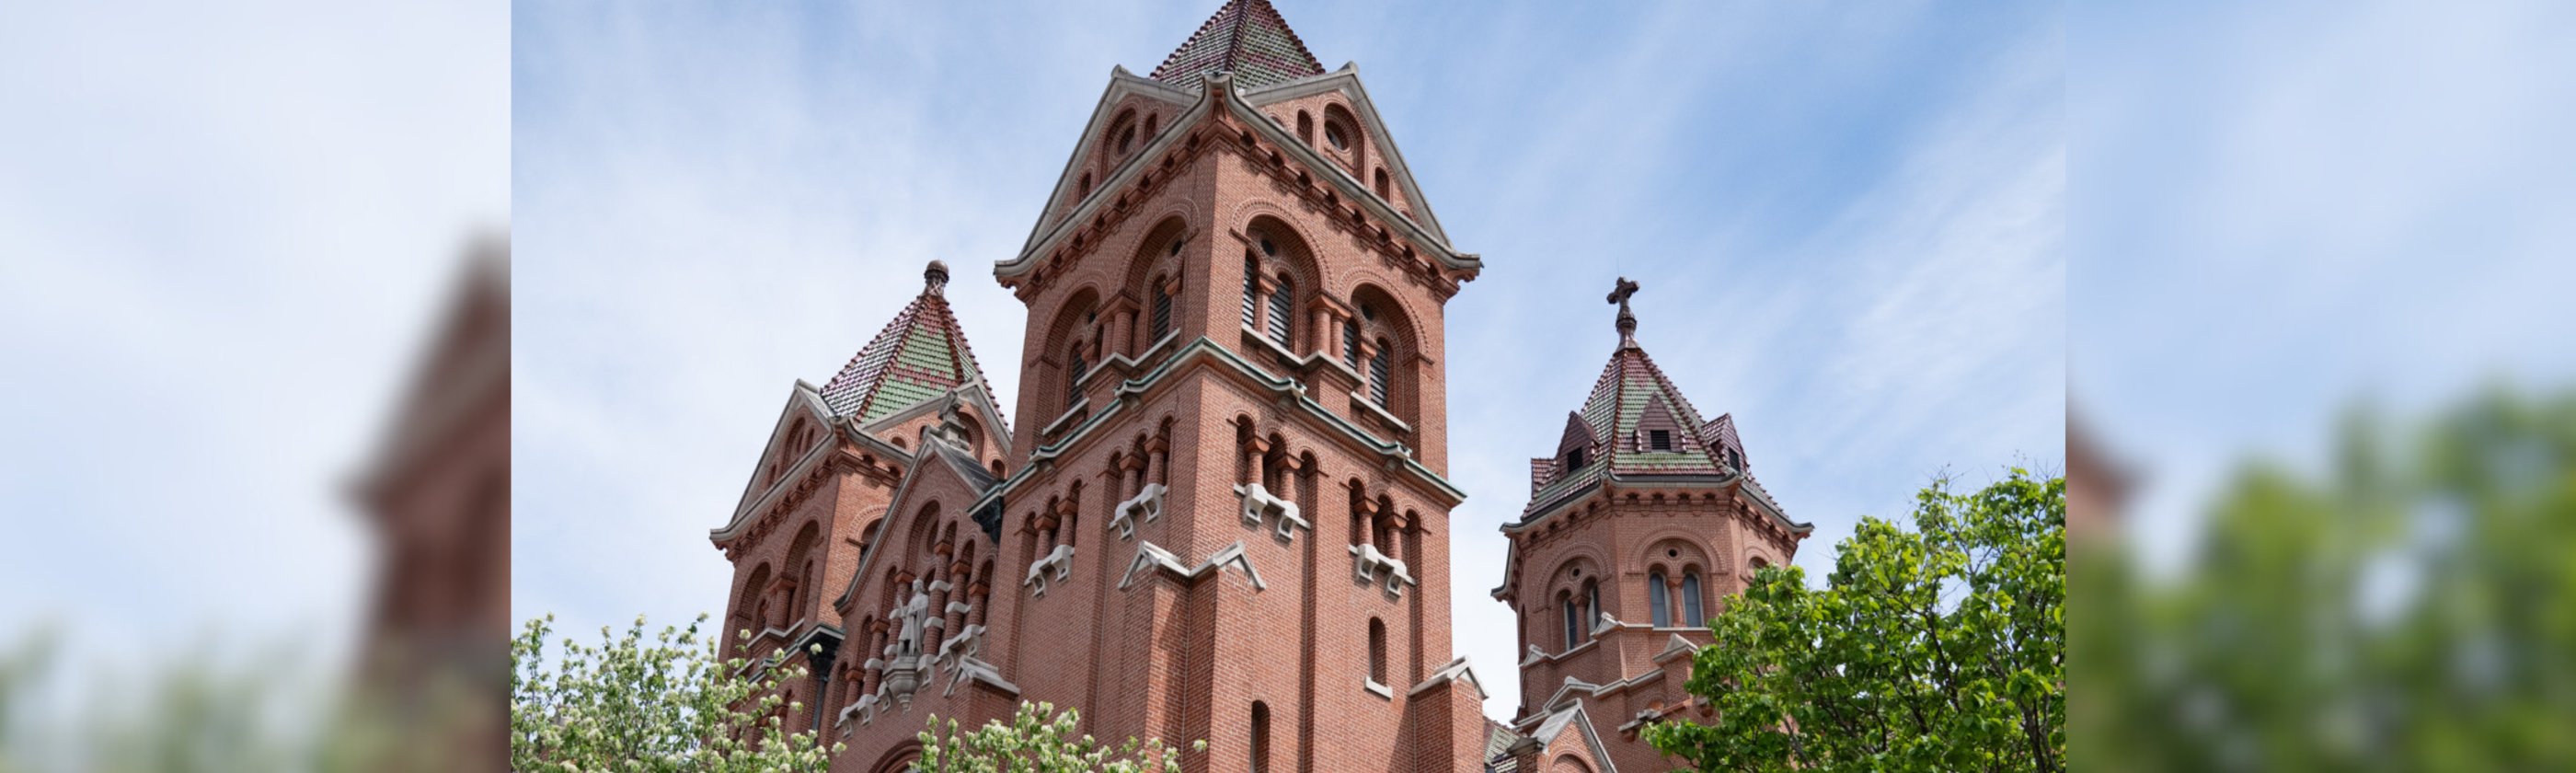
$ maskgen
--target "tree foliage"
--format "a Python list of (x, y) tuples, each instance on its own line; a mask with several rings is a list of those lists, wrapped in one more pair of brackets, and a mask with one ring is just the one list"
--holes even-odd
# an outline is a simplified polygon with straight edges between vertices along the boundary
[(620, 637), (603, 626), (598, 646), (585, 646), (567, 637), (560, 642), (560, 659), (548, 662), (544, 645), (552, 617), (530, 621), (511, 645), (511, 769), (525, 773), (594, 771), (671, 772), (826, 771), (836, 746), (826, 749), (811, 734), (787, 730), (788, 717), (802, 715), (802, 704), (785, 704), (780, 686), (804, 677), (803, 668), (717, 658), (715, 637), (700, 637), (704, 616), (684, 630), (666, 627), (648, 642), (642, 617)]
[(2365, 408), (2347, 415), (2329, 463), (2314, 471), (2262, 460), (2243, 466), (2210, 507), (2193, 552), (2179, 570), (2148, 577), (2117, 551), (2082, 552), (2076, 568), (2078, 603), (2078, 752), (2087, 770), (2576, 770), (2576, 392), (2539, 400), (2498, 390), (2412, 427), (2389, 424)]
[(1867, 517), (1842, 544), (1827, 588), (1811, 589), (1797, 567), (1765, 567), (1711, 624), (1715, 642), (1696, 653), (1687, 690), (1710, 701), (1717, 715), (1711, 726), (1671, 719), (1649, 726), (1644, 735), (1656, 748), (1707, 771), (1956, 770), (2062, 770), (2067, 716), (2064, 665), (2065, 488), (2063, 478), (2039, 479), (2015, 468), (2008, 477), (1971, 494), (1956, 493), (1942, 480), (1918, 493), (1913, 532)]
[[(1052, 703), (1022, 703), (1010, 722), (995, 721), (964, 733), (955, 719), (946, 720), (944, 732), (940, 718), (931, 716), (928, 728), (919, 735), (923, 751), (917, 769), (941, 773), (1145, 773), (1180, 769), (1181, 751), (1164, 745), (1158, 738), (1141, 741), (1132, 738), (1114, 747), (1104, 746), (1089, 735), (1078, 734), (1079, 713), (1070, 707), (1058, 713)], [(1203, 752), (1206, 745), (1202, 740), (1191, 747)]]

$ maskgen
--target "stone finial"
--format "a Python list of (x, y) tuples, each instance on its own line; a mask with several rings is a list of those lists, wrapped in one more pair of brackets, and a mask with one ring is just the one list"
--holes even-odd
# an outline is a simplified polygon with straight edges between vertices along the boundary
[(1628, 300), (1639, 288), (1638, 284), (1624, 277), (1620, 277), (1614, 286), (1614, 290), (1607, 296), (1607, 302), (1618, 305), (1619, 309), (1616, 320), (1616, 325), (1621, 337), (1621, 348), (1627, 348), (1636, 346), (1633, 336), (1637, 323), (1629, 307)]
[(933, 259), (927, 266), (924, 273), (926, 283), (925, 294), (937, 295), (943, 293), (944, 287), (950, 277), (949, 270), (943, 261)]

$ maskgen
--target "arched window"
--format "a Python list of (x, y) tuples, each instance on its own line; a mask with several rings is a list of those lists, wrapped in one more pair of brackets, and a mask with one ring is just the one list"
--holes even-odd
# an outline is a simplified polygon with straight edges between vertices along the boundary
[(1384, 624), (1380, 619), (1372, 617), (1370, 621), (1369, 636), (1369, 646), (1368, 677), (1370, 681), (1382, 685), (1386, 685), (1386, 633)]
[(1374, 171), (1374, 189), (1379, 198), (1392, 202), (1390, 179), (1388, 174), (1382, 167)]
[(1581, 642), (1581, 625), (1577, 608), (1570, 595), (1560, 594), (1564, 641), (1564, 649), (1570, 650)]
[(1077, 201), (1083, 198), (1087, 198), (1093, 187), (1092, 175), (1087, 171), (1079, 179)]
[(1314, 144), (1313, 127), (1313, 119), (1310, 113), (1300, 110), (1297, 116), (1297, 133), (1300, 141), (1311, 146)]
[(1250, 763), (1249, 770), (1253, 773), (1265, 773), (1269, 768), (1269, 738), (1270, 712), (1265, 702), (1254, 701), (1251, 708), (1250, 725)]
[(1157, 130), (1159, 115), (1150, 115), (1146, 118), (1144, 128), (1144, 135), (1149, 138), (1156, 134)]
[(1684, 619), (1686, 625), (1694, 627), (1705, 626), (1700, 575), (1695, 570), (1684, 574), (1682, 587)]
[(1670, 591), (1666, 577), (1660, 570), (1651, 574), (1649, 580), (1649, 594), (1652, 623), (1656, 628), (1669, 627), (1671, 623)]

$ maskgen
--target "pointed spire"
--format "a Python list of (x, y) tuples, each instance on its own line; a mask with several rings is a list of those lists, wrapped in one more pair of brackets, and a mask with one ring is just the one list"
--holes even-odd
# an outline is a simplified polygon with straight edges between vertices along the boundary
[(1150, 74), (1151, 78), (1194, 91), (1200, 89), (1202, 76), (1228, 72), (1235, 83), (1245, 88), (1256, 88), (1324, 74), (1324, 68), (1267, 0), (1229, 0)]
[(973, 356), (962, 329), (943, 294), (950, 273), (943, 262), (934, 260), (924, 269), (925, 289), (874, 337), (820, 390), (827, 407), (836, 415), (855, 417), (862, 424), (944, 396), (951, 389), (969, 384), (979, 386), (993, 399), (992, 389)]

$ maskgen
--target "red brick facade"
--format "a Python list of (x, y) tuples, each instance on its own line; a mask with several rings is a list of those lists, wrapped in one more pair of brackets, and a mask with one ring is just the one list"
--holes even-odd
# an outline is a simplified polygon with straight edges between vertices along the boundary
[(836, 771), (901, 770), (928, 715), (980, 723), (1034, 700), (1081, 708), (1086, 734), (1209, 742), (1186, 760), (1190, 771), (1482, 771), (1488, 737), (1480, 687), (1450, 644), (1450, 513), (1465, 495), (1447, 480), (1444, 305), (1482, 264), (1449, 246), (1352, 70), (1325, 73), (1265, 1), (1234, 0), (1147, 79), (1117, 70), (1024, 251), (994, 272), (1029, 307), (1014, 422), (1004, 422), (940, 292), (947, 270), (934, 264), (924, 294), (827, 386), (797, 385), (735, 515), (711, 536), (737, 567), (726, 624), (753, 633), (742, 655), (810, 664), (816, 678), (790, 688), (803, 721), (846, 747)]

